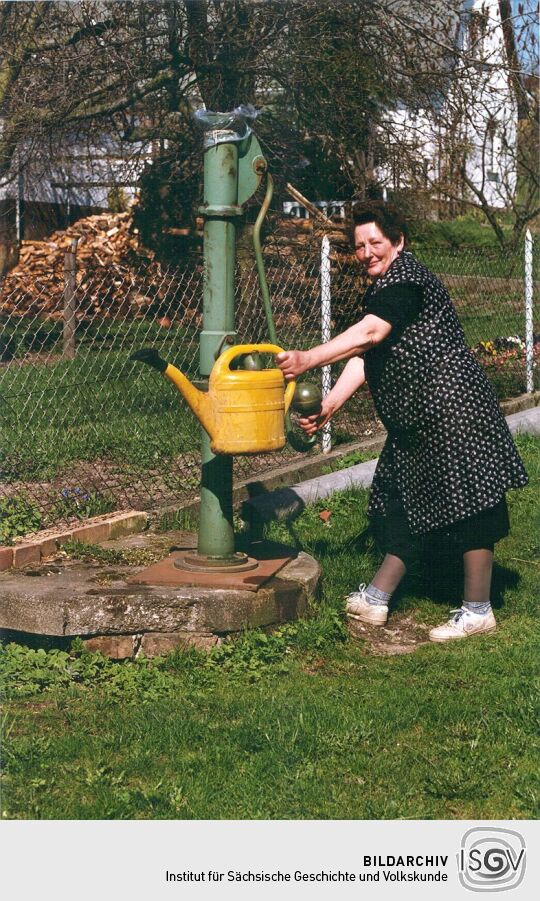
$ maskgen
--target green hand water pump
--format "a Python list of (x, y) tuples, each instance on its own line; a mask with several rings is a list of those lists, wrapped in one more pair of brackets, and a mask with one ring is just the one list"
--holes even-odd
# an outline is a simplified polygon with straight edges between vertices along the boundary
[[(252, 107), (242, 106), (229, 113), (197, 112), (196, 117), (204, 132), (204, 198), (200, 212), (204, 218), (204, 256), (203, 323), (199, 347), (200, 388), (207, 392), (209, 377), (226, 344), (235, 341), (235, 271), (236, 225), (245, 205), (258, 189), (265, 174), (267, 178), (266, 195), (254, 228), (254, 247), (262, 298), (266, 315), (270, 345), (278, 345), (273, 319), (260, 242), (260, 230), (272, 197), (273, 183), (258, 141), (251, 129), (251, 122), (257, 113)], [(241, 567), (243, 555), (235, 551), (232, 498), (232, 453), (214, 452), (211, 446), (212, 437), (204, 427), (201, 433), (202, 466), (199, 527), (197, 553), (200, 569), (211, 570), (216, 568)], [(315, 412), (320, 405), (320, 392), (314, 386), (310, 390), (304, 382), (290, 405), (304, 415)], [(292, 386), (289, 386), (282, 411), (286, 418), (287, 438), (295, 449), (306, 450), (313, 445), (314, 439), (301, 439), (294, 434), (288, 412)], [(143, 361), (165, 373), (172, 369), (149, 348), (134, 354), (131, 358)], [(242, 360), (246, 375), (259, 367), (256, 354), (252, 353)]]

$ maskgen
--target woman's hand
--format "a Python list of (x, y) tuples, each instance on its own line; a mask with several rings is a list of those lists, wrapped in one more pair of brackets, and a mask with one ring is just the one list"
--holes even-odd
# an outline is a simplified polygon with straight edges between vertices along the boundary
[(321, 407), (319, 412), (307, 417), (302, 417), (297, 420), (298, 424), (309, 437), (324, 427), (324, 426), (331, 418), (335, 411), (333, 403), (326, 397), (322, 402)]
[(365, 381), (364, 362), (362, 357), (357, 356), (352, 358), (348, 361), (335, 385), (323, 400), (319, 411), (313, 415), (299, 418), (298, 423), (305, 433), (310, 436), (324, 427), (331, 418)]
[(276, 363), (283, 373), (285, 379), (289, 381), (304, 373), (310, 368), (309, 361), (309, 351), (292, 350), (282, 352), (276, 355)]

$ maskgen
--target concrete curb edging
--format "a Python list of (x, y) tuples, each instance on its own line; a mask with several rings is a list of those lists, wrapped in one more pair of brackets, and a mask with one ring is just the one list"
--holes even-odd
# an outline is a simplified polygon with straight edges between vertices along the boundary
[(146, 512), (138, 511), (128, 511), (107, 516), (96, 517), (88, 520), (82, 525), (61, 532), (37, 533), (34, 539), (29, 538), (10, 546), (0, 547), (0, 571), (12, 568), (20, 568), (27, 565), (40, 563), (41, 559), (55, 553), (65, 543), (72, 540), (88, 543), (99, 543), (107, 540), (142, 531), (148, 526), (150, 518)]
[(512, 434), (518, 434), (527, 433), (536, 436), (540, 436), (540, 406), (520, 411), (507, 416), (506, 420)]

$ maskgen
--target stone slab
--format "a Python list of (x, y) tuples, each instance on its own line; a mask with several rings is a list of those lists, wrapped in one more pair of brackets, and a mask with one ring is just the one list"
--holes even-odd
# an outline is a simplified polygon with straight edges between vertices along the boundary
[(185, 631), (176, 633), (147, 633), (143, 635), (140, 644), (139, 653), (147, 657), (162, 656), (172, 652), (177, 649), (185, 649), (191, 647), (201, 650), (209, 650), (221, 643), (221, 639), (216, 635), (209, 633), (198, 633)]
[(30, 543), (26, 544), (17, 544), (13, 546), (13, 561), (12, 565), (15, 567), (23, 567), (40, 561), (40, 546)]
[[(40, 559), (42, 558), (51, 556), (57, 553), (60, 546), (59, 536), (48, 538), (40, 542)], [(62, 541), (66, 540), (62, 535)]]
[(0, 571), (12, 568), (13, 560), (13, 547), (9, 546), (0, 547)]
[(500, 401), (501, 410), (502, 409), (505, 416), (508, 417), (512, 414), (532, 408), (540, 406), (540, 389), (536, 389), (531, 392), (527, 392), (512, 398)]
[(309, 597), (314, 594), (320, 574), (319, 564), (311, 557), (302, 552), (257, 591), (207, 587), (136, 585), (127, 581), (134, 569), (128, 566), (106, 567), (97, 563), (78, 563), (70, 561), (61, 566), (42, 566), (20, 572), (12, 570), (0, 574), (0, 629), (47, 636), (90, 636), (188, 632), (223, 634), (241, 631), (245, 628), (267, 626), (295, 619), (306, 612)]
[(510, 430), (514, 434), (527, 433), (536, 436), (540, 435), (540, 406), (535, 408), (519, 411), (506, 417)]
[(99, 652), (105, 656), (115, 659), (126, 659), (130, 658), (134, 655), (135, 645), (132, 635), (123, 635), (121, 636), (98, 636), (84, 640), (84, 644), (87, 650), (94, 652)]
[[(72, 530), (69, 540), (85, 543), (92, 543), (97, 544), (107, 540), (110, 536), (110, 523), (104, 522), (99, 524), (87, 525), (82, 525)], [(61, 544), (66, 539), (62, 539), (59, 543)]]
[(129, 512), (116, 514), (110, 517), (109, 522), (109, 538), (114, 539), (136, 532), (141, 531), (147, 528), (150, 518), (148, 513), (140, 511), (127, 511)]

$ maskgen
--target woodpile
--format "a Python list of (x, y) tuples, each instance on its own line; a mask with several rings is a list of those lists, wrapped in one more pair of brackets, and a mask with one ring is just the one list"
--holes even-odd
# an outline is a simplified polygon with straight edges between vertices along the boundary
[[(18, 265), (6, 277), (0, 289), (0, 314), (3, 318), (33, 315), (49, 319), (62, 318), (64, 305), (66, 254), (75, 251), (77, 310), (78, 319), (133, 317), (175, 318), (175, 306), (182, 321), (199, 318), (202, 301), (202, 219), (197, 219), (194, 229), (168, 229), (169, 235), (176, 231), (181, 239), (188, 233), (196, 239), (195, 251), (187, 262), (188, 270), (194, 277), (181, 298), (177, 296), (179, 272), (172, 266), (169, 275), (156, 259), (154, 253), (141, 247), (129, 213), (105, 213), (81, 219), (64, 231), (57, 231), (46, 241), (26, 241), (22, 243)], [(274, 215), (268, 223), (264, 252), (270, 290), (277, 309), (289, 322), (292, 314), (302, 315), (300, 305), (306, 292), (318, 293), (318, 262), (322, 237), (328, 235), (331, 245), (331, 257), (336, 271), (356, 272), (345, 227), (342, 221), (313, 217), (309, 219), (290, 218)]]
[[(46, 241), (22, 241), (18, 265), (5, 277), (1, 290), (0, 309), (3, 314), (26, 315), (31, 312), (52, 318), (62, 316), (65, 279), (64, 272), (66, 253), (75, 250), (78, 293), (81, 300), (80, 316), (100, 312), (105, 315), (117, 314), (131, 304), (140, 280), (145, 282), (155, 274), (159, 268), (152, 253), (139, 247), (137, 234), (131, 227), (131, 213), (106, 213), (81, 219), (64, 231), (57, 231)], [(146, 292), (142, 292), (138, 302), (147, 302)]]
[(272, 248), (277, 248), (280, 256), (299, 259), (305, 254), (319, 254), (321, 242), (324, 236), (328, 237), (330, 244), (330, 260), (341, 265), (356, 264), (355, 257), (351, 247), (350, 240), (345, 223), (338, 219), (329, 220), (330, 225), (314, 218), (304, 219), (289, 217), (279, 217), (274, 220), (267, 241), (266, 253), (271, 253)]

